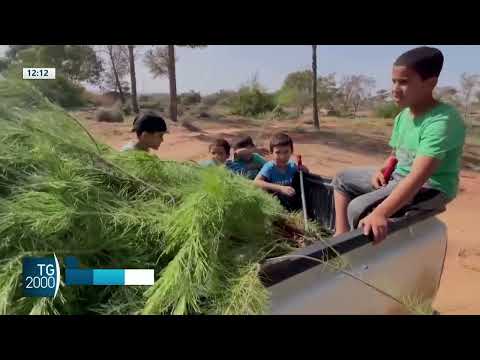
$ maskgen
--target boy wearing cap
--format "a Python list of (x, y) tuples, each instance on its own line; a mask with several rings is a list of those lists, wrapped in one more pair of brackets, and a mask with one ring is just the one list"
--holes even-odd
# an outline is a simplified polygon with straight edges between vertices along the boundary
[(166, 124), (162, 117), (153, 113), (145, 113), (137, 116), (134, 121), (132, 132), (136, 132), (137, 137), (137, 141), (129, 143), (123, 146), (121, 151), (134, 150), (139, 150), (148, 152), (151, 149), (157, 150), (163, 141), (164, 134), (168, 132)]
[[(394, 63), (392, 73), (392, 97), (403, 110), (396, 117), (392, 135), (389, 143), (398, 162), (391, 179), (385, 179), (381, 169), (360, 168), (348, 169), (337, 175), (333, 181), (336, 216), (336, 235), (342, 234), (360, 225), (367, 236), (372, 231), (375, 244), (387, 237), (389, 219), (402, 209), (413, 210), (433, 210), (444, 207), (457, 195), (463, 148), (465, 140), (465, 126), (461, 116), (453, 106), (434, 100), (433, 93), (443, 66), (444, 57), (438, 49), (420, 46), (401, 55)], [(415, 203), (416, 196), (428, 191), (434, 195), (426, 202)], [(373, 208), (373, 212), (362, 219), (360, 218)]]

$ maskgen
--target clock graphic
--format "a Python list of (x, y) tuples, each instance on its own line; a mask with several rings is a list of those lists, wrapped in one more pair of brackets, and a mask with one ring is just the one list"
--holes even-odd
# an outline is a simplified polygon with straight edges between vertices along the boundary
[(23, 68), (23, 79), (26, 80), (44, 80), (55, 79), (56, 77), (56, 69), (54, 68)]

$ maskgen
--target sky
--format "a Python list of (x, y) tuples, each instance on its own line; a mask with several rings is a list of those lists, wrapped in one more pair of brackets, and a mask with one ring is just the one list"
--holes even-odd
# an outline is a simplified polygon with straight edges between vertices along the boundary
[[(177, 88), (179, 93), (191, 90), (199, 91), (203, 95), (223, 89), (236, 89), (249, 80), (257, 72), (260, 83), (269, 90), (276, 90), (281, 87), (283, 81), (290, 72), (300, 70), (311, 69), (311, 46), (301, 45), (211, 45), (206, 48), (196, 49), (177, 47)], [(419, 45), (319, 45), (317, 49), (319, 75), (336, 74), (338, 81), (344, 75), (361, 74), (373, 77), (376, 81), (376, 89), (389, 89), (391, 81), (390, 77), (392, 63), (401, 53)], [(480, 45), (429, 45), (437, 47), (444, 53), (445, 59), (444, 69), (440, 78), (439, 86), (458, 86), (460, 76), (463, 72), (472, 73), (480, 73)], [(168, 92), (168, 80), (164, 78), (154, 79), (143, 63), (142, 59), (136, 59), (138, 93), (147, 93)], [(0, 45), (0, 57), (4, 52), (7, 45)]]

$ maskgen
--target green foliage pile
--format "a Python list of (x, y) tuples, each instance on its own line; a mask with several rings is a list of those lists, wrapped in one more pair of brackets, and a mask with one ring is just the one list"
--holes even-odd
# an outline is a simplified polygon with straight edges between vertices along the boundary
[[(204, 169), (192, 164), (163, 161), (154, 156), (138, 151), (117, 152), (101, 144), (97, 144), (81, 126), (58, 106), (46, 100), (38, 89), (26, 82), (0, 80), (0, 260), (0, 314), (261, 314), (268, 311), (268, 291), (262, 285), (258, 275), (259, 262), (272, 254), (280, 254), (290, 249), (281, 225), (289, 221), (278, 201), (266, 193), (252, 186), (250, 182), (221, 168)], [(21, 261), (24, 256), (50, 256), (55, 253), (61, 264), (65, 256), (76, 256), (84, 268), (155, 268), (155, 285), (148, 288), (139, 286), (121, 287), (77, 286), (68, 287), (62, 284), (56, 299), (23, 298), (21, 288)]]

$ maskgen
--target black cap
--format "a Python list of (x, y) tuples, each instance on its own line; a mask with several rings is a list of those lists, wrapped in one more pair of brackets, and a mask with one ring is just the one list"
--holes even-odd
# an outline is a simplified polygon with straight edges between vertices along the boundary
[(158, 132), (168, 132), (165, 120), (161, 116), (154, 113), (142, 113), (134, 119), (132, 132), (137, 132), (138, 135), (144, 132), (151, 132), (149, 133)]

